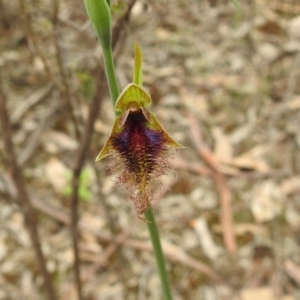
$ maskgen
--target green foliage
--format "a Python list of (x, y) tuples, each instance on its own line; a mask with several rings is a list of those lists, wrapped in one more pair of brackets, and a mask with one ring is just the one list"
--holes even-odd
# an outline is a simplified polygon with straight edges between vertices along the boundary
[(239, 9), (240, 8), (236, 0), (231, 0), (231, 1), (235, 6), (235, 7)]
[[(78, 194), (81, 200), (86, 201), (86, 202), (90, 200), (91, 196), (90, 189), (90, 185), (91, 175), (89, 170), (88, 169), (84, 169), (81, 173), (80, 177), (79, 182)], [(68, 172), (66, 176), (68, 177), (69, 181), (68, 185), (65, 188), (63, 192), (63, 195), (69, 197), (72, 193), (72, 184), (71, 186), (72, 173), (70, 172)]]
[(94, 79), (89, 73), (90, 72), (81, 71), (83, 72), (77, 72), (77, 74), (76, 74), (80, 85), (79, 89), (81, 94), (86, 98), (88, 99), (92, 98), (95, 93), (96, 89), (96, 87)]
[(111, 18), (110, 9), (107, 1), (105, 0), (84, 0), (87, 13), (94, 29), (98, 37), (103, 48), (110, 48), (111, 42)]
[[(233, 27), (235, 28), (239, 28), (242, 24), (244, 21), (244, 16), (242, 11), (241, 10), (237, 10), (235, 14), (234, 13), (233, 23)], [(241, 40), (241, 41), (238, 42), (242, 44), (242, 42), (244, 41)]]
[(37, 32), (43, 35), (48, 34), (53, 30), (53, 26), (51, 22), (47, 18), (41, 17), (36, 19), (34, 25), (36, 33)]
[(114, 15), (118, 16), (121, 16), (124, 12), (124, 11), (126, 8), (125, 2), (123, 1), (116, 1), (112, 4), (111, 8), (111, 12), (114, 17)]

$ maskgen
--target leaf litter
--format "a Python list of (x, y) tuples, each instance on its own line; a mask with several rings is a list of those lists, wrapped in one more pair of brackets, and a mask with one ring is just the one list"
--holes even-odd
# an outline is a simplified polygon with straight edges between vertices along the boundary
[[(257, 0), (251, 2), (238, 1), (240, 9), (236, 9), (230, 1), (216, 0), (192, 2), (180, 0), (136, 2), (125, 40), (119, 50), (117, 67), (123, 87), (130, 82), (134, 40), (138, 41), (144, 53), (144, 85), (152, 94), (154, 104), (153, 109), (168, 132), (187, 148), (173, 159), (183, 161), (176, 168), (177, 182), (154, 209), (160, 228), (163, 241), (172, 243), (169, 249), (169, 260), (170, 279), (176, 299), (212, 299), (272, 300), (280, 297), (285, 300), (299, 300), (300, 245), (299, 241), (300, 207), (299, 192), (300, 146), (300, 95), (298, 59), (299, 53), (299, 19), (300, 7), (297, 1)], [(41, 214), (39, 228), (51, 272), (57, 279), (57, 288), (62, 293), (72, 285), (72, 249), (68, 228), (60, 213), (68, 210), (68, 200), (63, 192), (78, 145), (71, 121), (64, 110), (49, 110), (53, 105), (61, 102), (61, 92), (47, 73), (42, 61), (27, 44), (23, 31), (24, 21), (16, 15), (14, 5), (6, 3), (4, 7), (5, 16), (1, 31), (1, 45), (0, 64), (5, 67), (4, 78), (14, 130), (17, 151), (21, 153), (29, 138), (28, 133), (37, 130), (42, 123), (41, 117), (51, 112), (52, 124), (45, 126), (23, 168), (30, 193), (49, 214)], [(22, 215), (16, 205), (10, 201), (14, 191), (8, 180), (8, 171), (1, 159), (0, 194), (0, 299), (42, 299), (41, 283)], [(130, 232), (130, 242), (116, 251), (99, 270), (85, 282), (84, 289), (91, 299), (135, 299), (137, 294), (146, 299), (159, 299), (156, 293), (159, 289), (153, 258), (147, 251), (147, 235), (144, 224), (140, 222)], [(96, 231), (82, 234), (80, 243), (82, 266), (84, 270), (96, 263), (97, 256), (101, 256), (110, 242), (103, 237), (115, 236), (129, 225), (135, 214), (122, 188), (112, 188), (113, 182), (106, 174), (107, 163), (96, 165), (99, 180), (90, 175), (90, 201), (80, 203), (80, 216)], [(59, 41), (68, 73), (75, 114), (79, 125), (86, 119), (86, 107), (92, 87), (80, 85), (77, 74), (83, 70), (91, 77), (99, 59), (99, 46), (90, 27), (84, 26), (87, 19), (83, 6), (75, 6), (63, 1), (59, 17)], [(230, 190), (237, 250), (234, 261), (226, 254), (220, 217), (220, 198), (205, 162), (200, 158), (189, 137), (188, 113), (193, 113), (207, 146), (224, 174)], [(53, 37), (47, 24), (51, 24), (51, 7), (48, 3), (39, 13), (39, 20), (33, 20), (39, 43), (51, 67), (55, 78), (60, 80), (52, 42)], [(96, 133), (89, 150), (94, 158), (105, 141), (114, 118), (107, 94), (102, 94), (102, 110), (95, 126)], [(195, 269), (188, 258), (192, 258), (209, 266), (226, 281), (217, 284), (207, 274)], [(39, 8), (31, 7), (34, 19)], [(101, 241), (95, 232), (103, 234)], [(0, 150), (4, 148), (0, 136)]]

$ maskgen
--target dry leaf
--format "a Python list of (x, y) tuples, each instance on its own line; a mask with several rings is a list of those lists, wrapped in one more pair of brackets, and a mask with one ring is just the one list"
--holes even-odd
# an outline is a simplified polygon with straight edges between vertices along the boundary
[[(275, 300), (277, 299), (274, 295), (271, 289), (267, 287), (263, 287), (261, 288), (245, 289), (241, 291), (241, 300)], [(284, 296), (279, 299), (286, 300), (296, 300), (291, 296)]]
[(289, 19), (288, 28), (288, 33), (289, 33), (291, 37), (298, 38), (300, 37), (300, 16), (298, 16), (294, 18), (290, 20)]
[(62, 151), (69, 151), (76, 150), (78, 147), (78, 142), (73, 139), (67, 135), (61, 132), (56, 131), (52, 131), (47, 133), (43, 136), (43, 142), (45, 149), (48, 153), (55, 154), (56, 154)]
[(199, 239), (200, 244), (202, 249), (206, 256), (208, 256), (211, 260), (215, 260), (222, 252), (222, 249), (215, 244), (212, 237), (207, 224), (206, 219), (200, 217), (192, 221), (192, 225)]
[(195, 113), (201, 115), (206, 115), (208, 112), (208, 105), (207, 98), (205, 95), (201, 95), (193, 93), (190, 92), (185, 89), (181, 92), (181, 96), (184, 104), (185, 105)]
[(296, 176), (287, 179), (281, 183), (280, 188), (281, 192), (286, 195), (292, 194), (300, 191), (300, 176)]
[(263, 160), (263, 155), (266, 155), (269, 151), (269, 147), (265, 145), (260, 145), (253, 148), (249, 151), (240, 155), (240, 156), (234, 158), (230, 161), (230, 165), (243, 169), (248, 169), (256, 171), (265, 174), (270, 172), (270, 168), (267, 163)]
[(68, 175), (69, 170), (60, 160), (54, 157), (51, 157), (46, 164), (45, 169), (45, 174), (46, 178), (50, 183), (53, 187), (56, 192), (61, 193), (62, 193), (64, 189), (68, 183), (68, 178), (67, 173)]
[(231, 133), (230, 138), (232, 144), (235, 145), (239, 143), (245, 139), (248, 138), (256, 123), (257, 119), (257, 115), (256, 111), (252, 108), (249, 108), (247, 112), (247, 120), (245, 123), (238, 127)]
[(296, 230), (298, 230), (300, 225), (300, 216), (298, 211), (291, 203), (287, 203), (287, 204), (285, 207), (284, 213), (285, 217), (286, 220), (291, 227), (292, 228)]
[(216, 158), (221, 162), (227, 162), (231, 160), (232, 159), (233, 151), (232, 145), (229, 137), (226, 135), (224, 133), (220, 127), (215, 127), (212, 129), (212, 133), (215, 141), (214, 153)]
[(300, 109), (300, 96), (298, 95), (296, 96), (294, 96), (291, 100), (287, 102), (287, 105), (288, 109), (293, 110), (291, 111), (295, 110)]
[(285, 269), (289, 276), (296, 282), (297, 282), (298, 286), (300, 286), (300, 266), (295, 264), (293, 261), (289, 260), (287, 260), (284, 264)]
[(278, 186), (272, 181), (266, 181), (256, 185), (253, 189), (252, 194), (251, 209), (253, 214), (255, 218), (258, 222), (263, 222), (272, 220), (281, 211), (282, 207), (282, 202), (285, 200)]
[[(252, 224), (250, 223), (236, 223), (234, 227), (234, 231), (235, 235), (240, 236), (242, 236), (248, 233), (250, 233), (256, 236), (265, 237), (268, 235), (268, 231), (267, 230), (264, 226)], [(223, 230), (220, 224), (216, 224), (214, 225), (213, 226), (213, 231), (218, 234), (223, 234)]]

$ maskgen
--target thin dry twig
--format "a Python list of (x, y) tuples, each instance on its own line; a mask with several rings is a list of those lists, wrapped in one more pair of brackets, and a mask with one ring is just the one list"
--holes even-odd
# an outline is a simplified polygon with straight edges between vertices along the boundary
[(56, 104), (52, 106), (54, 107), (49, 108), (49, 110), (46, 114), (41, 120), (37, 128), (29, 137), (25, 145), (22, 150), (18, 156), (18, 163), (20, 167), (23, 167), (33, 156), (36, 151), (36, 150), (40, 144), (41, 138), (44, 133), (57, 119), (59, 115), (58, 113), (59, 111), (59, 106), (61, 106)]
[(114, 49), (116, 46), (117, 42), (119, 42), (121, 33), (126, 27), (129, 21), (130, 15), (130, 13), (136, 1), (137, 0), (130, 0), (128, 3), (126, 10), (123, 16), (122, 16), (117, 20), (116, 24), (113, 29), (112, 38), (112, 48)]
[[(77, 207), (78, 205), (78, 193), (79, 181), (81, 170), (81, 166), (79, 166), (75, 163), (73, 179), (73, 195), (71, 205), (71, 211), (72, 219), (71, 228), (72, 238), (74, 253), (74, 273), (78, 300), (83, 300), (83, 294), (82, 287), (80, 279), (80, 263), (78, 245), (78, 233), (77, 229), (78, 211)], [(59, 4), (57, 0), (53, 0), (53, 13), (52, 18), (54, 43), (55, 47), (56, 59), (60, 75), (62, 82), (62, 96), (65, 101), (69, 113), (74, 126), (77, 139), (80, 139), (80, 134), (77, 122), (71, 100), (70, 88), (65, 69), (63, 65), (62, 56), (61, 50), (58, 44), (57, 35), (57, 29), (59, 8)], [(98, 112), (100, 104), (98, 100), (97, 103), (96, 113)], [(95, 99), (92, 104), (94, 106)], [(83, 151), (87, 151), (87, 149), (83, 149)], [(89, 132), (90, 134), (90, 128), (88, 128)], [(91, 136), (87, 134), (88, 138)], [(89, 140), (87, 146), (87, 148), (89, 144)], [(95, 117), (96, 119), (97, 113)]]
[(299, 66), (298, 68), (300, 61), (300, 51), (295, 55), (294, 59), (290, 72), (289, 77), (288, 75), (287, 87), (283, 97), (283, 101), (289, 101), (292, 96), (295, 92), (297, 86), (297, 82), (299, 82)]
[(85, 127), (81, 140), (80, 146), (76, 156), (74, 165), (73, 170), (72, 187), (71, 204), (71, 213), (72, 217), (71, 228), (72, 237), (74, 253), (74, 263), (75, 273), (77, 286), (81, 286), (80, 275), (80, 268), (79, 266), (80, 262), (79, 258), (78, 241), (78, 236), (79, 238), (77, 227), (78, 219), (78, 204), (79, 198), (78, 193), (80, 176), (81, 172), (87, 153), (93, 131), (94, 123), (97, 117), (99, 110), (101, 102), (100, 101), (104, 85), (103, 86), (104, 78), (104, 74), (101, 68), (99, 66), (98, 70), (97, 91), (94, 97), (90, 107), (88, 120)]
[[(109, 243), (108, 247), (106, 248), (98, 262), (85, 272), (81, 278), (84, 279), (93, 275), (99, 267), (104, 266), (108, 259), (115, 251), (115, 245), (123, 245), (141, 251), (152, 251), (152, 247), (151, 243), (129, 238), (126, 233), (128, 228), (118, 235), (117, 238), (108, 235), (96, 230), (85, 222), (81, 221), (78, 225), (79, 230), (83, 232), (87, 232), (97, 237), (102, 243)], [(216, 283), (225, 283), (225, 280), (211, 268), (209, 266), (190, 256), (179, 247), (168, 243), (163, 243), (163, 248), (166, 258), (176, 263), (180, 263), (190, 268), (202, 273)], [(69, 226), (71, 222), (70, 215), (61, 208), (56, 208), (40, 200), (38, 196), (32, 193), (30, 200), (33, 207), (41, 212), (58, 221)], [(159, 189), (154, 196), (154, 205), (159, 202), (159, 200), (172, 186), (177, 181), (173, 179), (163, 186), (163, 190)], [(3, 179), (6, 183), (6, 185), (12, 187), (7, 192), (13, 200), (16, 196), (16, 191), (14, 191), (14, 186), (6, 175)], [(65, 292), (62, 297), (68, 294), (70, 289), (74, 290), (75, 286), (73, 286)]]
[[(191, 268), (200, 272), (201, 272), (210, 278), (215, 282), (223, 282), (224, 280), (213, 270), (210, 267), (191, 257), (178, 247), (174, 246), (170, 244), (164, 244), (164, 252), (167, 258), (168, 258), (175, 262), (179, 262), (190, 267)], [(31, 197), (32, 205), (37, 209), (51, 217), (65, 224), (69, 225), (71, 221), (69, 215), (61, 209), (54, 208), (42, 201), (41, 201), (36, 197)], [(86, 231), (96, 236), (101, 241), (107, 243), (116, 243), (119, 245), (123, 243), (113, 237), (107, 235), (95, 230), (95, 229), (84, 222), (81, 221), (78, 226), (81, 231)], [(138, 250), (152, 251), (152, 247), (150, 243), (141, 241), (132, 238), (124, 240), (123, 244)], [(155, 196), (155, 203), (157, 203), (160, 197)], [(165, 187), (166, 190), (172, 186), (168, 184)], [(164, 193), (164, 191), (159, 190), (159, 194)], [(170, 181), (174, 183), (176, 181)]]
[(202, 175), (211, 175), (212, 173), (212, 171), (208, 168), (205, 167), (200, 164), (196, 163), (190, 163), (185, 161), (181, 159), (175, 158), (177, 159), (172, 159), (171, 164), (174, 167), (178, 169), (188, 170), (195, 173)]
[(210, 150), (205, 144), (202, 138), (199, 127), (193, 114), (188, 112), (188, 117), (189, 123), (191, 140), (202, 158), (206, 164), (210, 167), (213, 172), (213, 177), (218, 191), (220, 196), (221, 210), (221, 221), (223, 232), (225, 246), (228, 252), (235, 255), (237, 248), (236, 241), (233, 228), (233, 222), (231, 206), (231, 193), (224, 176), (220, 170), (218, 163), (216, 159)]
[[(82, 274), (81, 278), (81, 282), (82, 284), (88, 281), (91, 276), (101, 267), (107, 265), (108, 260), (110, 256), (112, 256), (115, 251), (116, 251), (118, 246), (122, 245), (128, 237), (131, 232), (136, 225), (138, 221), (136, 218), (123, 232), (122, 232), (115, 238), (103, 252), (96, 262), (92, 265)], [(60, 300), (68, 300), (75, 289), (74, 285), (70, 287), (65, 291), (65, 292), (60, 298)]]
[(15, 109), (11, 116), (11, 123), (12, 125), (16, 125), (22, 118), (27, 112), (35, 106), (39, 104), (44, 100), (50, 95), (52, 91), (54, 86), (53, 83), (48, 83), (48, 84), (44, 86), (40, 89), (35, 92), (30, 96)]
[[(72, 188), (71, 203), (71, 230), (74, 253), (74, 259), (75, 281), (77, 285), (79, 299), (82, 299), (80, 295), (82, 295), (81, 283), (80, 278), (80, 262), (78, 244), (78, 233), (77, 226), (79, 218), (78, 215), (78, 206), (79, 198), (78, 194), (79, 184), (80, 175), (86, 158), (88, 153), (89, 146), (94, 129), (94, 124), (96, 120), (100, 107), (101, 101), (101, 96), (103, 93), (104, 88), (105, 76), (103, 69), (98, 65), (95, 78), (98, 80), (96, 82), (97, 88), (96, 92), (90, 105), (88, 119), (85, 125), (84, 131), (81, 137), (80, 145), (76, 156), (75, 161), (73, 168)], [(113, 31), (113, 36), (112, 47), (114, 48), (118, 40), (122, 27), (123, 23), (129, 21), (130, 10), (131, 10), (135, 1), (131, 1), (128, 6), (126, 12), (123, 17), (119, 19)]]
[(11, 174), (17, 190), (18, 195), (19, 203), (22, 209), (24, 215), (25, 223), (29, 232), (32, 244), (37, 256), (38, 263), (40, 270), (42, 276), (44, 281), (44, 286), (49, 300), (55, 300), (56, 298), (55, 291), (51, 279), (50, 275), (47, 269), (46, 262), (41, 246), (39, 234), (37, 228), (37, 221), (35, 212), (31, 204), (30, 199), (27, 192), (26, 185), (24, 178), (22, 174), (22, 169), (19, 167), (12, 140), (12, 133), (11, 126), (6, 105), (6, 101), (5, 96), (1, 87), (1, 80), (0, 82), (0, 116), (2, 128), (2, 132), (5, 146), (8, 159), (8, 167), (10, 168)]
[(28, 6), (24, 0), (19, 0), (20, 8), (21, 12), (24, 22), (24, 29), (28, 43), (33, 46), (32, 47), (35, 55), (39, 57), (43, 63), (46, 72), (48, 76), (61, 93), (71, 119), (73, 123), (75, 129), (76, 137), (79, 138), (79, 131), (76, 119), (72, 105), (71, 101), (69, 84), (68, 83), (62, 61), (61, 52), (57, 42), (56, 35), (56, 22), (58, 10), (58, 3), (56, 6), (54, 3), (53, 17), (54, 39), (54, 43), (56, 50), (56, 55), (57, 63), (61, 77), (61, 80), (58, 80), (51, 66), (51, 65), (42, 49), (40, 47), (38, 38), (33, 30), (29, 12), (28, 11)]
[(53, 32), (53, 37), (55, 49), (55, 52), (56, 60), (62, 84), (62, 97), (64, 100), (69, 114), (73, 124), (75, 130), (76, 138), (79, 139), (80, 135), (78, 124), (72, 103), (72, 96), (70, 90), (70, 86), (67, 74), (67, 72), (64, 66), (62, 55), (61, 47), (59, 46), (58, 37), (58, 22), (59, 4), (58, 0), (53, 0), (53, 12), (52, 16)]
[(296, 264), (291, 260), (286, 260), (284, 263), (284, 268), (286, 272), (289, 276), (290, 277), (296, 282), (299, 287), (300, 285), (300, 266)]
[(28, 11), (28, 6), (25, 0), (19, 0), (20, 10), (21, 15), (24, 21), (24, 29), (27, 40), (27, 41), (30, 45), (30, 42), (35, 53), (41, 60), (42, 61), (45, 68), (46, 72), (50, 79), (55, 85), (58, 89), (62, 91), (63, 87), (59, 81), (57, 80), (49, 62), (40, 47), (36, 36), (32, 28), (30, 17)]

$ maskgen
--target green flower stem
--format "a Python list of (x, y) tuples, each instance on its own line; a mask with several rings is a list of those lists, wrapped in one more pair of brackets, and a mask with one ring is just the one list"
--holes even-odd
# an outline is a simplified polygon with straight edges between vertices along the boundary
[[(172, 296), (167, 272), (166, 267), (165, 260), (160, 241), (159, 234), (154, 215), (151, 206), (145, 214), (145, 218), (147, 221), (148, 228), (150, 235), (154, 253), (161, 282), (164, 298), (164, 300), (172, 300)], [(103, 55), (106, 75), (110, 93), (112, 101), (114, 107), (119, 95), (119, 89), (115, 70), (114, 65), (112, 51), (111, 47), (102, 47), (103, 51)], [(136, 74), (135, 81), (141, 82), (141, 74)], [(136, 64), (141, 65), (141, 61)]]
[[(156, 224), (155, 217), (151, 208), (150, 207), (144, 215), (147, 222), (148, 228), (150, 235), (152, 243), (158, 269), (162, 287), (164, 298), (164, 300), (172, 300), (172, 297), (168, 277), (165, 265), (165, 261), (161, 245), (158, 228)], [(115, 72), (112, 56), (112, 52), (111, 48), (103, 48), (105, 67), (106, 74), (111, 96), (113, 104), (114, 106), (119, 94), (119, 90), (116, 77)]]
[(105, 68), (106, 75), (110, 92), (111, 98), (113, 103), (113, 107), (114, 107), (116, 102), (119, 95), (119, 89), (116, 76), (114, 65), (112, 52), (112, 48), (110, 47), (104, 48), (103, 46), (103, 53)]
[[(85, 4), (86, 10), (102, 47), (106, 75), (112, 101), (114, 109), (119, 95), (119, 89), (113, 60), (113, 56), (111, 44), (111, 23), (110, 0), (84, 0)], [(163, 290), (164, 300), (172, 300), (172, 298), (166, 270), (164, 257), (160, 241), (159, 234), (151, 206), (145, 214), (150, 235), (153, 246), (153, 250), (155, 255), (159, 273)], [(137, 43), (136, 45), (136, 50), (134, 72), (133, 82), (142, 87), (142, 53)], [(119, 115), (117, 111), (115, 115)]]
[(172, 296), (171, 292), (167, 273), (165, 264), (165, 260), (164, 257), (160, 240), (158, 228), (156, 224), (155, 217), (152, 208), (150, 207), (145, 213), (144, 215), (147, 222), (148, 228), (150, 235), (153, 247), (153, 249), (156, 259), (157, 267), (158, 269), (161, 282), (163, 291), (164, 300), (172, 300)]

